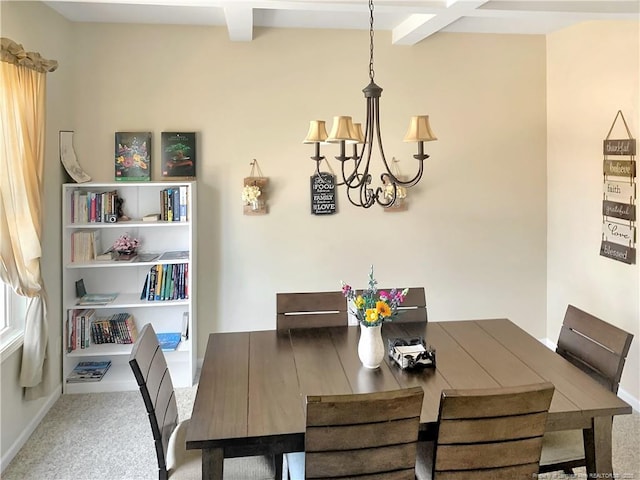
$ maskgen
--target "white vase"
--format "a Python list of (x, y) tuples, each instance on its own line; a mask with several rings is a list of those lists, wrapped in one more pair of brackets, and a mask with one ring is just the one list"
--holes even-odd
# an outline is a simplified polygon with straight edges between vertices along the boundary
[(360, 323), (360, 337), (358, 345), (358, 354), (362, 364), (365, 368), (374, 369), (378, 368), (383, 360), (385, 351), (381, 333), (381, 325), (375, 326), (366, 326)]

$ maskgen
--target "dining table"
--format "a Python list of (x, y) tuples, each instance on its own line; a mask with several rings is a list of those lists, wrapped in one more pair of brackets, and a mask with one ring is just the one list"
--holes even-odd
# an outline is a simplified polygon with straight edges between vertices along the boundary
[[(281, 460), (283, 453), (304, 451), (306, 396), (363, 393), (421, 386), (424, 392), (420, 423), (420, 439), (435, 439), (441, 393), (444, 389), (474, 389), (517, 386), (549, 381), (555, 386), (546, 426), (547, 431), (581, 429), (585, 431), (585, 454), (588, 478), (612, 478), (612, 416), (633, 412), (629, 405), (513, 322), (505, 318), (415, 323), (386, 322), (381, 329), (386, 347), (388, 340), (422, 338), (429, 347), (435, 350), (435, 365), (419, 369), (401, 369), (388, 354), (378, 369), (369, 369), (362, 366), (357, 353), (359, 330), (358, 325), (301, 329), (216, 333), (209, 335), (186, 439), (186, 449), (202, 449), (202, 476), (206, 479), (222, 480), (224, 459), (265, 454)], [(283, 466), (276, 465), (278, 476)]]

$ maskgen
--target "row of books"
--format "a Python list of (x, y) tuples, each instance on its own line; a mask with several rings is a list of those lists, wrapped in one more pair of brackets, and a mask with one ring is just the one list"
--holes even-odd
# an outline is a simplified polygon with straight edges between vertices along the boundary
[(138, 333), (134, 318), (130, 313), (117, 313), (109, 317), (96, 320), (91, 323), (91, 330), (92, 340), (94, 344), (116, 343), (119, 344), (133, 344), (137, 338)]
[(161, 204), (160, 220), (167, 221), (187, 221), (188, 203), (187, 186), (182, 186), (178, 187), (164, 189), (160, 191), (160, 206)]
[(84, 309), (80, 310), (69, 310), (68, 313), (66, 334), (67, 352), (70, 352), (79, 349), (84, 349), (90, 347), (90, 340), (91, 322), (95, 321), (96, 315), (95, 309)]
[[(121, 202), (117, 190), (102, 192), (93, 192), (79, 189), (72, 191), (70, 205), (70, 217), (71, 223), (84, 223), (115, 222), (118, 218)], [(187, 186), (180, 186), (160, 190), (160, 210), (159, 219), (163, 221), (188, 221), (188, 193)], [(152, 214), (147, 220), (154, 220), (155, 218)]]
[(95, 309), (83, 309), (81, 310), (68, 310), (68, 316), (66, 334), (66, 342), (67, 352), (69, 353), (75, 350), (89, 348), (91, 344), (117, 343), (122, 344), (130, 344), (135, 342), (138, 334), (133, 315), (126, 313), (119, 313), (103, 318), (97, 317)]
[(98, 255), (102, 254), (101, 249), (101, 237), (100, 230), (79, 230), (71, 233), (71, 262), (86, 262), (94, 260)]
[(70, 218), (72, 223), (83, 223), (108, 222), (110, 218), (117, 218), (119, 201), (118, 200), (118, 191), (98, 192), (93, 192), (81, 190), (74, 190), (72, 193)]
[(151, 267), (146, 277), (144, 285), (140, 296), (140, 300), (159, 301), (185, 299), (189, 299), (188, 272), (188, 263), (177, 263), (175, 264), (158, 264)]

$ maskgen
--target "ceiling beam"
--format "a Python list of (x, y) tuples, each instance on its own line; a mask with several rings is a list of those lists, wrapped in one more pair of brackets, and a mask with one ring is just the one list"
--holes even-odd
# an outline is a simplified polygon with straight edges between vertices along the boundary
[(250, 5), (242, 3), (234, 3), (229, 1), (224, 3), (222, 6), (224, 11), (229, 37), (231, 41), (253, 41), (253, 9)]
[(392, 43), (395, 45), (414, 45), (431, 35), (463, 17), (468, 15), (479, 7), (486, 3), (489, 0), (448, 0), (446, 9), (437, 15), (429, 14), (412, 14), (404, 21), (392, 30)]

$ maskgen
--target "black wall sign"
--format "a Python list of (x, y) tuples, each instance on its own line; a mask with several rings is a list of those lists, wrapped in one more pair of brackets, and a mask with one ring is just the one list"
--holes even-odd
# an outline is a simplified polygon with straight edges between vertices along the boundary
[(316, 174), (310, 177), (311, 193), (311, 213), (316, 215), (333, 214), (337, 211), (336, 205), (335, 180), (335, 176), (327, 172), (320, 172), (320, 174)]
[(601, 244), (600, 255), (628, 264), (635, 264), (635, 248), (633, 248), (605, 241), (602, 241)]
[(636, 221), (636, 212), (634, 204), (628, 204), (617, 202), (605, 200), (603, 202), (602, 214), (606, 216), (613, 217), (625, 220), (632, 221)]
[(636, 154), (636, 143), (635, 139), (607, 139), (603, 141), (603, 155), (628, 155), (632, 156)]

